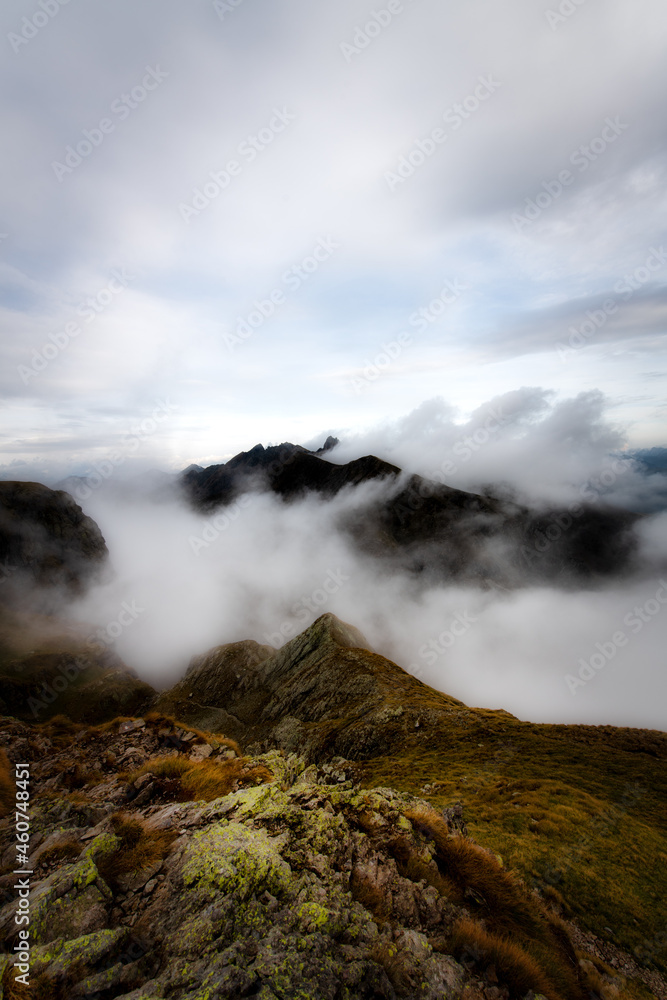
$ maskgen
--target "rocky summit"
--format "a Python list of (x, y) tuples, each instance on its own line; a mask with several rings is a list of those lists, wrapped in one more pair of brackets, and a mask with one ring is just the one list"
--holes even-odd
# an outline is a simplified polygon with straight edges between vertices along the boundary
[[(0, 722), (0, 924), (6, 949), (0, 959), (0, 984), (5, 998), (128, 1000), (237, 1000), (353, 1000), (357, 998), (433, 1000), (591, 1000), (666, 1000), (664, 936), (667, 778), (664, 767), (667, 738), (661, 733), (605, 727), (532, 725), (499, 710), (470, 708), (422, 683), (371, 649), (358, 629), (326, 614), (278, 649), (248, 641), (221, 646), (195, 658), (179, 684), (161, 694), (126, 680), (140, 710), (113, 713), (105, 670), (121, 675), (122, 663), (100, 664), (99, 701), (77, 697), (78, 678), (38, 720), (19, 717), (17, 700)], [(13, 769), (27, 762), (31, 777), (30, 846), (31, 979), (29, 989), (16, 981), (11, 956), (18, 939)]]

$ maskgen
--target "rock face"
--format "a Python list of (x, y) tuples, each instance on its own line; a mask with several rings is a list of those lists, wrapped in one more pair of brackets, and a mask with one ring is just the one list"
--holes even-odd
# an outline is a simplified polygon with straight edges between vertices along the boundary
[(36, 483), (10, 482), (2, 481), (0, 485), (0, 559), (6, 591), (10, 592), (24, 582), (41, 587), (62, 587), (71, 592), (79, 592), (93, 576), (101, 571), (108, 556), (106, 544), (96, 523), (85, 515), (69, 494)]
[(231, 459), (226, 464), (186, 470), (180, 481), (186, 496), (200, 510), (211, 510), (230, 503), (243, 492), (268, 489), (287, 502), (314, 493), (331, 500), (343, 489), (379, 480), (386, 486), (383, 495), (359, 504), (340, 526), (354, 538), (358, 548), (398, 569), (442, 581), (453, 579), (510, 586), (545, 579), (564, 582), (618, 573), (631, 566), (636, 544), (632, 529), (639, 516), (597, 504), (577, 505), (571, 510), (554, 509), (540, 512), (489, 496), (465, 492), (416, 475), (404, 476), (399, 468), (370, 455), (340, 466), (321, 457), (336, 446), (333, 438), (315, 453), (288, 443), (266, 449), (261, 444)]

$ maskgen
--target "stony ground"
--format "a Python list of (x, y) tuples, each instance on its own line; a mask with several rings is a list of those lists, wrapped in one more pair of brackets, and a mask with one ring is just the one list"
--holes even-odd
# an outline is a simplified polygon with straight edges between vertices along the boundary
[[(469, 917), (489, 928), (492, 916), (472, 877), (449, 896), (433, 840), (413, 815), (428, 804), (387, 788), (361, 789), (354, 781), (354, 765), (340, 758), (318, 767), (281, 750), (243, 759), (229, 741), (190, 731), (159, 717), (92, 729), (65, 723), (35, 728), (8, 718), (0, 720), (0, 742), (13, 762), (32, 762), (32, 991), (28, 994), (11, 985), (7, 958), (0, 958), (6, 997), (46, 998), (216, 1000), (256, 996), (262, 1000), (336, 1000), (407, 997), (439, 1000), (443, 997), (494, 1000), (533, 995), (530, 986), (482, 947), (456, 945), (456, 928)], [(579, 941), (577, 997), (651, 996), (594, 955), (594, 943)], [(15, 934), (13, 816), (0, 821), (1, 876), (0, 881), (0, 928), (11, 949)], [(227, 774), (228, 790), (208, 801), (186, 795), (187, 776), (168, 776), (158, 762), (167, 756), (200, 775)], [(460, 843), (462, 822), (455, 815), (444, 830)], [(526, 911), (543, 904), (524, 889)], [(598, 992), (586, 988), (586, 961)], [(498, 863), (475, 845), (476, 856)], [(665, 997), (656, 978), (653, 995)], [(553, 989), (547, 996), (568, 996)]]

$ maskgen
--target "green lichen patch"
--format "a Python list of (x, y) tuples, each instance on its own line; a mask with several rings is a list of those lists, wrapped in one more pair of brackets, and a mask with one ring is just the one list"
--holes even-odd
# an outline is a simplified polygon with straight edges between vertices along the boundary
[(199, 894), (209, 899), (232, 893), (236, 899), (247, 900), (255, 893), (268, 892), (275, 896), (283, 894), (289, 890), (291, 872), (289, 867), (280, 854), (276, 843), (262, 830), (251, 830), (239, 823), (232, 822), (225, 824), (218, 824), (195, 834), (187, 848), (181, 874), (183, 882), (188, 888), (196, 888)]
[(87, 965), (92, 966), (121, 946), (129, 934), (126, 928), (105, 929), (67, 941), (60, 938), (47, 945), (33, 949), (32, 957), (35, 973), (47, 971), (50, 975), (57, 975), (64, 972), (77, 961), (83, 962)]

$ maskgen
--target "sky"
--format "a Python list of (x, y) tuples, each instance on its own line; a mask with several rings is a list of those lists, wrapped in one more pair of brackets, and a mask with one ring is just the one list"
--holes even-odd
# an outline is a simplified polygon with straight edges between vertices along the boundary
[(331, 431), (353, 438), (427, 407), (445, 407), (462, 425), (492, 398), (516, 391), (542, 393), (553, 408), (568, 400), (602, 399), (609, 421), (622, 429), (622, 448), (664, 445), (667, 286), (665, 105), (667, 20), (661, 0), (510, 0), (351, 2), (344, 0), (143, 0), (5, 1), (0, 12), (2, 156), (0, 190), (0, 476), (49, 480), (69, 472), (84, 472), (136, 438), (131, 457), (172, 469), (220, 461), (259, 442), (315, 442)]

